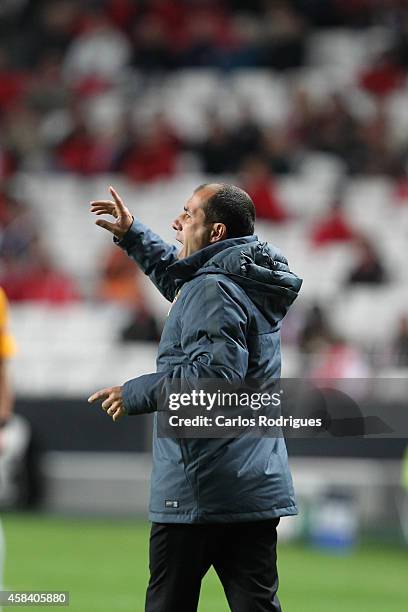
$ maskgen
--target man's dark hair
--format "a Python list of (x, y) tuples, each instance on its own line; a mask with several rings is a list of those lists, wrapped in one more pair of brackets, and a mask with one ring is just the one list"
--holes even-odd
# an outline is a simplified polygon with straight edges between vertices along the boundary
[[(221, 184), (219, 189), (211, 196), (207, 200), (204, 205), (205, 218), (207, 223), (221, 223), (225, 224), (227, 231), (227, 238), (233, 238), (251, 235), (254, 233), (255, 209), (253, 202), (249, 195), (243, 190), (236, 186), (228, 184)], [(197, 192), (210, 184), (206, 184), (198, 186), (195, 192)]]

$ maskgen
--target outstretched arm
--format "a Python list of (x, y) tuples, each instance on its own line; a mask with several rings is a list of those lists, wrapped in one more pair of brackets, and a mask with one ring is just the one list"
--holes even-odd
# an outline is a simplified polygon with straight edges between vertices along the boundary
[(177, 260), (177, 247), (168, 244), (146, 226), (133, 218), (129, 210), (113, 187), (109, 187), (113, 200), (100, 200), (91, 202), (91, 212), (97, 215), (110, 215), (115, 218), (115, 222), (97, 219), (95, 223), (113, 234), (115, 243), (126, 251), (129, 256), (136, 262), (168, 301), (173, 301), (177, 288), (173, 279), (167, 275), (166, 268)]

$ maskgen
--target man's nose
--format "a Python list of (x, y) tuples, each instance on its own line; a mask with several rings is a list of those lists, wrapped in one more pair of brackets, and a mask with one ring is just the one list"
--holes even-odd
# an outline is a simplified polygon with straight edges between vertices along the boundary
[(174, 220), (172, 224), (172, 228), (177, 231), (181, 231), (182, 229), (182, 225), (180, 220), (180, 216), (175, 219)]

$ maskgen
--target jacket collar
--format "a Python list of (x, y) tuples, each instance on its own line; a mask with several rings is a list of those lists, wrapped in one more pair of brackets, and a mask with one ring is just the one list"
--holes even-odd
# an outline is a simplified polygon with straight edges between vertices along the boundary
[(167, 271), (173, 278), (183, 280), (188, 280), (213, 257), (222, 251), (234, 246), (247, 244), (258, 241), (258, 237), (254, 235), (242, 237), (226, 239), (207, 246), (194, 253), (188, 257), (178, 260), (167, 267)]

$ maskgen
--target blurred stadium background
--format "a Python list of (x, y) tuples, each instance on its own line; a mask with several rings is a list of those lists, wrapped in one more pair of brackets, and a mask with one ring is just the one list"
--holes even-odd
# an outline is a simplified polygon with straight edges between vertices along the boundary
[[(6, 429), (1, 466), (0, 502), (7, 545), (6, 584), (12, 588), (70, 589), (73, 610), (142, 610), (147, 568), (148, 526), (146, 516), (150, 462), (150, 420), (148, 416), (114, 424), (85, 400), (91, 392), (153, 370), (157, 343), (169, 305), (111, 242), (107, 233), (93, 225), (88, 201), (108, 197), (108, 185), (114, 185), (135, 215), (172, 243), (171, 223), (196, 185), (210, 181), (235, 182), (251, 193), (257, 209), (257, 235), (281, 248), (292, 268), (304, 281), (301, 295), (285, 320), (282, 331), (284, 377), (360, 378), (379, 381), (408, 380), (408, 8), (403, 0), (71, 0), (3, 0), (0, 6), (0, 282), (10, 301), (11, 329), (20, 350), (11, 363), (17, 413)], [(296, 612), (377, 611), (402, 612), (407, 604), (408, 474), (403, 462), (406, 439), (288, 440), (288, 449), (302, 515), (281, 522), (280, 564), (284, 610)], [(204, 586), (200, 612), (222, 612), (227, 606), (212, 574)]]

